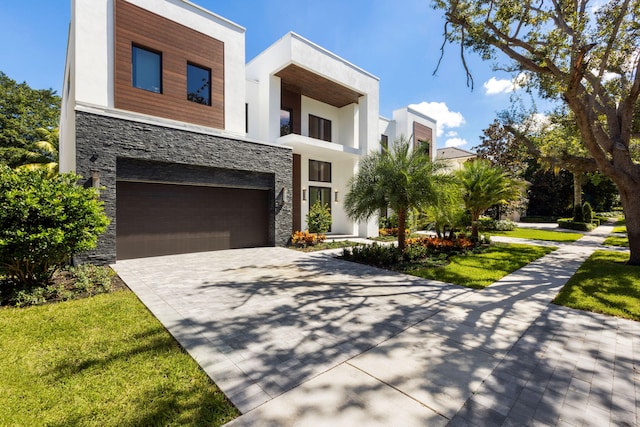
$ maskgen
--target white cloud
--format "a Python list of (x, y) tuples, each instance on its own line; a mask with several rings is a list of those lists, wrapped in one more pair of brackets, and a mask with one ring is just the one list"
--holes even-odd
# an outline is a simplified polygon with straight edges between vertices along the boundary
[(485, 89), (485, 94), (490, 95), (512, 92), (520, 88), (525, 84), (526, 84), (527, 78), (525, 74), (521, 73), (513, 79), (496, 79), (494, 76), (482, 85)]
[(459, 134), (455, 131), (448, 131), (445, 136), (449, 138), (457, 137), (458, 135)]
[(451, 139), (447, 139), (445, 143), (445, 147), (456, 147), (461, 146), (467, 144), (466, 140), (462, 138), (449, 138)]
[(411, 104), (410, 107), (436, 120), (437, 122), (437, 136), (442, 136), (445, 132), (445, 128), (457, 128), (465, 124), (465, 120), (462, 114), (459, 112), (450, 111), (445, 102), (422, 102), (419, 104)]

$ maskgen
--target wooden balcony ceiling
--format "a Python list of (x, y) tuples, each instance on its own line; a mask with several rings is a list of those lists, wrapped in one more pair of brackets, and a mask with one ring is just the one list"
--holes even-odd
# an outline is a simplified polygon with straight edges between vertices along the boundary
[(274, 74), (281, 78), (283, 88), (333, 106), (340, 108), (352, 103), (358, 103), (361, 94), (303, 68), (292, 64)]

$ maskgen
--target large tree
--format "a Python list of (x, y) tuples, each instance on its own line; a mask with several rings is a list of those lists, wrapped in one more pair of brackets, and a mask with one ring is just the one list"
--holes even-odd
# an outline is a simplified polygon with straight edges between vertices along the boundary
[(58, 125), (60, 110), (60, 97), (51, 89), (32, 89), (26, 82), (18, 83), (0, 71), (0, 163), (13, 167), (30, 162), (33, 156), (33, 152), (39, 150), (35, 143), (45, 140), (42, 132), (53, 132)]
[(411, 209), (423, 209), (430, 204), (437, 204), (447, 193), (443, 190), (453, 183), (452, 175), (444, 173), (448, 165), (440, 160), (432, 161), (426, 151), (419, 149), (412, 150), (408, 141), (401, 137), (387, 150), (371, 153), (361, 160), (359, 170), (349, 183), (349, 190), (345, 197), (345, 210), (350, 217), (357, 220), (368, 219), (378, 214), (382, 208), (390, 208), (398, 215), (398, 246), (401, 250), (405, 249), (407, 215)]
[(629, 263), (640, 266), (640, 163), (633, 161), (631, 143), (640, 88), (640, 0), (613, 0), (603, 4), (584, 0), (527, 0), (516, 2), (509, 0), (435, 0), (435, 7), (444, 11), (446, 17), (445, 40), (478, 53), (485, 59), (506, 58), (499, 68), (527, 75), (529, 88), (537, 90), (539, 95), (548, 99), (561, 99), (574, 115), (581, 138), (581, 142), (600, 172), (612, 179), (618, 188), (625, 213), (631, 253)]

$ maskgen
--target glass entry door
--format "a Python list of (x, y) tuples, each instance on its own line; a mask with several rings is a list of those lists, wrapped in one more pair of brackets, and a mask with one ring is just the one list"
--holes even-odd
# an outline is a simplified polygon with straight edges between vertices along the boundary
[[(322, 204), (328, 206), (329, 212), (331, 212), (331, 188), (327, 187), (321, 187), (309, 186), (309, 207), (313, 206), (318, 200)], [(331, 226), (328, 230), (331, 231)]]

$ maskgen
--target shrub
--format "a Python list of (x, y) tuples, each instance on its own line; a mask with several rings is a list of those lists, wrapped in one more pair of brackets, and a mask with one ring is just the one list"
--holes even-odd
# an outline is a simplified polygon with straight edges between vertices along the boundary
[[(399, 230), (396, 226), (392, 228), (383, 228), (379, 229), (379, 235), (382, 236), (390, 236), (397, 237), (398, 235)], [(410, 230), (409, 229), (405, 229), (405, 235), (409, 235), (410, 234)]]
[(72, 173), (57, 175), (48, 180), (44, 171), (13, 170), (5, 166), (0, 166), (0, 270), (6, 277), (2, 282), (3, 293), (30, 289), (47, 284), (55, 271), (68, 262), (73, 254), (95, 247), (98, 237), (106, 228), (109, 222), (105, 214), (96, 189), (79, 187), (76, 183), (80, 177)]
[(478, 227), (480, 231), (494, 230), (495, 228), (496, 221), (493, 219), (489, 217), (485, 216), (480, 216), (477, 221)]
[(326, 233), (330, 229), (332, 221), (331, 213), (327, 204), (323, 204), (318, 200), (311, 206), (306, 218), (308, 228), (311, 233), (321, 234)]
[(511, 231), (516, 229), (518, 224), (510, 220), (500, 220), (495, 222), (495, 230), (500, 231)]
[(593, 211), (591, 206), (589, 202), (585, 202), (582, 207), (583, 215), (583, 222), (588, 223), (592, 223), (593, 221)]
[(581, 231), (591, 231), (595, 228), (593, 224), (589, 223), (579, 222), (574, 221), (572, 218), (561, 218), (557, 221), (560, 228), (571, 229)]
[(323, 234), (315, 233), (311, 233), (307, 230), (303, 231), (295, 231), (292, 235), (291, 240), (291, 244), (295, 246), (302, 247), (310, 246), (315, 244), (322, 243), (327, 237)]
[(369, 245), (358, 246), (351, 248), (347, 248), (343, 249), (342, 257), (347, 260), (380, 267), (386, 267), (398, 264), (402, 261), (403, 255), (402, 251), (395, 245), (380, 245), (376, 243)]

